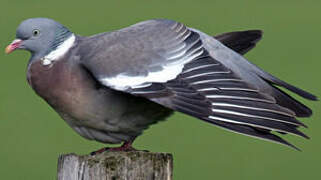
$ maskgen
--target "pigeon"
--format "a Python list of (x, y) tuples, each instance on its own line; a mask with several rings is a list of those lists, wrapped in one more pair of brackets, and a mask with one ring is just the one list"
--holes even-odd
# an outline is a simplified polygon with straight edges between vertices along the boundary
[(274, 142), (296, 148), (296, 147), (280, 137), (286, 134), (292, 134), (306, 138), (310, 138), (300, 131), (298, 127), (307, 127), (296, 117), (310, 117), (313, 111), (279, 88), (284, 88), (308, 100), (317, 100), (317, 96), (289, 84), (266, 72), (244, 58), (244, 54), (256, 46), (262, 35), (262, 31), (256, 30), (230, 32), (215, 36), (211, 36), (199, 30), (188, 27), (177, 21), (162, 19), (147, 20), (116, 31), (102, 33), (90, 36), (84, 36), (76, 35), (63, 25), (51, 19), (45, 18), (32, 18), (24, 21), (17, 27), (16, 38), (5, 50), (8, 54), (18, 49), (30, 51), (31, 55), (27, 69), (27, 80), (32, 89), (49, 104), (73, 130), (86, 139), (108, 144), (123, 144), (119, 147), (99, 149), (96, 153), (107, 150), (114, 151), (125, 151), (134, 150), (132, 144), (136, 138), (151, 125), (166, 119), (176, 111), (189, 115), (201, 120), (233, 132)]

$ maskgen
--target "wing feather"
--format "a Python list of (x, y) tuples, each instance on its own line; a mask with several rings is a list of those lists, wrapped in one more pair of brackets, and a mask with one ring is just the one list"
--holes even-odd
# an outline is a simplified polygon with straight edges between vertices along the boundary
[[(118, 44), (116, 54), (101, 54), (90, 62), (83, 63), (101, 83), (105, 86), (137, 96), (144, 97), (169, 108), (185, 113), (218, 126), (243, 134), (276, 142), (294, 147), (279, 137), (272, 132), (288, 133), (308, 138), (305, 134), (298, 130), (299, 127), (307, 127), (297, 119), (296, 108), (280, 102), (278, 97), (259, 87), (251, 81), (251, 76), (244, 76), (242, 66), (237, 69), (228, 66), (230, 62), (224, 63), (216, 59), (215, 51), (209, 53), (210, 47), (205, 45), (204, 35), (200, 35), (198, 31), (191, 30), (182, 24), (172, 21), (160, 21), (144, 22), (119, 32), (118, 37), (128, 36), (128, 31), (133, 39), (129, 40), (125, 39), (126, 43), (132, 43), (137, 46), (141, 46), (143, 50), (139, 49), (134, 53), (129, 49), (123, 48), (129, 45)], [(251, 43), (247, 46), (242, 46), (238, 49), (244, 53), (256, 43), (254, 38), (250, 38)], [(107, 60), (101, 58), (106, 58), (112, 62), (116, 61), (122, 63), (120, 68), (112, 65), (107, 68), (108, 63), (103, 62)], [(218, 38), (233, 45), (229, 34)], [(134, 33), (141, 38), (132, 37)], [(120, 56), (118, 52), (119, 49), (123, 51)], [(259, 78), (255, 73), (252, 78)], [(227, 54), (226, 58), (230, 58)]]
[[(297, 129), (300, 127), (306, 127), (304, 124), (297, 120), (294, 112), (287, 108), (280, 106), (272, 96), (261, 92), (257, 89), (243, 80), (230, 70), (211, 57), (203, 55), (202, 58), (195, 59), (186, 65), (182, 73), (175, 79), (162, 84), (167, 88), (171, 95), (162, 98), (167, 98), (171, 103), (166, 105), (173, 109), (193, 116), (210, 123), (220, 126), (224, 126), (230, 130), (249, 135), (254, 137), (261, 138), (287, 145), (293, 147), (295, 147), (270, 132), (279, 132), (287, 135), (287, 133), (307, 138), (309, 137)], [(265, 131), (264, 133), (257, 131), (256, 128)], [(219, 73), (223, 71), (227, 73)]]

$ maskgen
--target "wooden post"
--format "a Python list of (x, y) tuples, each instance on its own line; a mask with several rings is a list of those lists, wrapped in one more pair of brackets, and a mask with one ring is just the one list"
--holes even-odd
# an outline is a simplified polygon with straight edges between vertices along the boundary
[(61, 155), (58, 160), (58, 172), (57, 179), (60, 180), (172, 180), (173, 158), (171, 154), (163, 153), (156, 153), (140, 151), (120, 152), (107, 152), (109, 151), (93, 156), (91, 155), (86, 155), (80, 156), (75, 154), (71, 154)]

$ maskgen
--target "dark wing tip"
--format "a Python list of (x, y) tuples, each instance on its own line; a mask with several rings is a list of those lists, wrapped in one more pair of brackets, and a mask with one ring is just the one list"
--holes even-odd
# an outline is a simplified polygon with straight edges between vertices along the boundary
[(309, 100), (316, 101), (319, 99), (316, 96), (306, 91), (291, 85), (284, 82), (284, 83), (280, 85), (284, 85), (284, 87), (297, 94), (303, 97), (304, 98), (308, 99)]
[(319, 101), (318, 97), (312, 94), (309, 94), (309, 96), (307, 96), (307, 99), (314, 101)]
[(256, 36), (256, 39), (260, 40), (262, 38), (263, 34), (263, 30), (257, 29), (252, 29), (254, 30), (243, 31), (239, 31), (241, 32), (250, 34)]
[(231, 123), (225, 122), (214, 121), (209, 119), (205, 119), (205, 120), (222, 128), (238, 133), (250, 136), (261, 139), (273, 142), (284, 145), (288, 147), (292, 148), (298, 151), (300, 151), (302, 150), (290, 143), (278, 136), (274, 134), (269, 131), (262, 131), (255, 128), (253, 128), (249, 126)]
[(246, 53), (250, 50), (255, 47), (257, 42), (262, 38), (263, 32), (262, 30), (249, 30), (245, 31), (239, 31), (224, 33), (213, 37), (218, 40), (226, 46), (241, 54), (245, 54)]
[(286, 92), (285, 92), (279, 88), (279, 86), (283, 87), (292, 92), (306, 99), (314, 101), (317, 101), (318, 99), (316, 96), (308, 92), (296, 87), (281, 80), (267, 73), (263, 74), (265, 75), (260, 75), (261, 78), (273, 87), (273, 97), (276, 98), (278, 104), (291, 110), (294, 111), (297, 117), (310, 117), (312, 114), (312, 110), (291, 96)]
[(288, 145), (287, 146), (292, 148), (298, 151), (302, 152), (302, 150), (301, 149), (297, 147), (292, 144), (288, 143), (286, 144), (285, 142), (284, 145)]
[(276, 85), (281, 86), (295, 93), (300, 96), (309, 100), (316, 101), (319, 99), (314, 95), (304, 90), (294, 86), (286, 82), (281, 80), (274, 76), (268, 73), (264, 72), (259, 75), (260, 77), (272, 85)]
[(299, 132), (298, 135), (306, 139), (310, 139), (310, 137), (309, 136), (305, 134), (300, 131), (297, 132)]
[(250, 41), (250, 38), (252, 43), (256, 43), (260, 40), (261, 40), (263, 36), (263, 30), (261, 30), (255, 29), (257, 30), (252, 30), (240, 31), (236, 31), (241, 35), (248, 38)]

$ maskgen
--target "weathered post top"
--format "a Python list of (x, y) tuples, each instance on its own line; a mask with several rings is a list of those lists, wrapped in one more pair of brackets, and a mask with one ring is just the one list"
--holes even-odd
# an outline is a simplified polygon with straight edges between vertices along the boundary
[(173, 158), (171, 154), (163, 153), (156, 153), (141, 151), (119, 152), (109, 152), (108, 151), (94, 156), (90, 155), (81, 155), (71, 154), (61, 155), (58, 160), (58, 172), (57, 179), (60, 180), (172, 180)]

